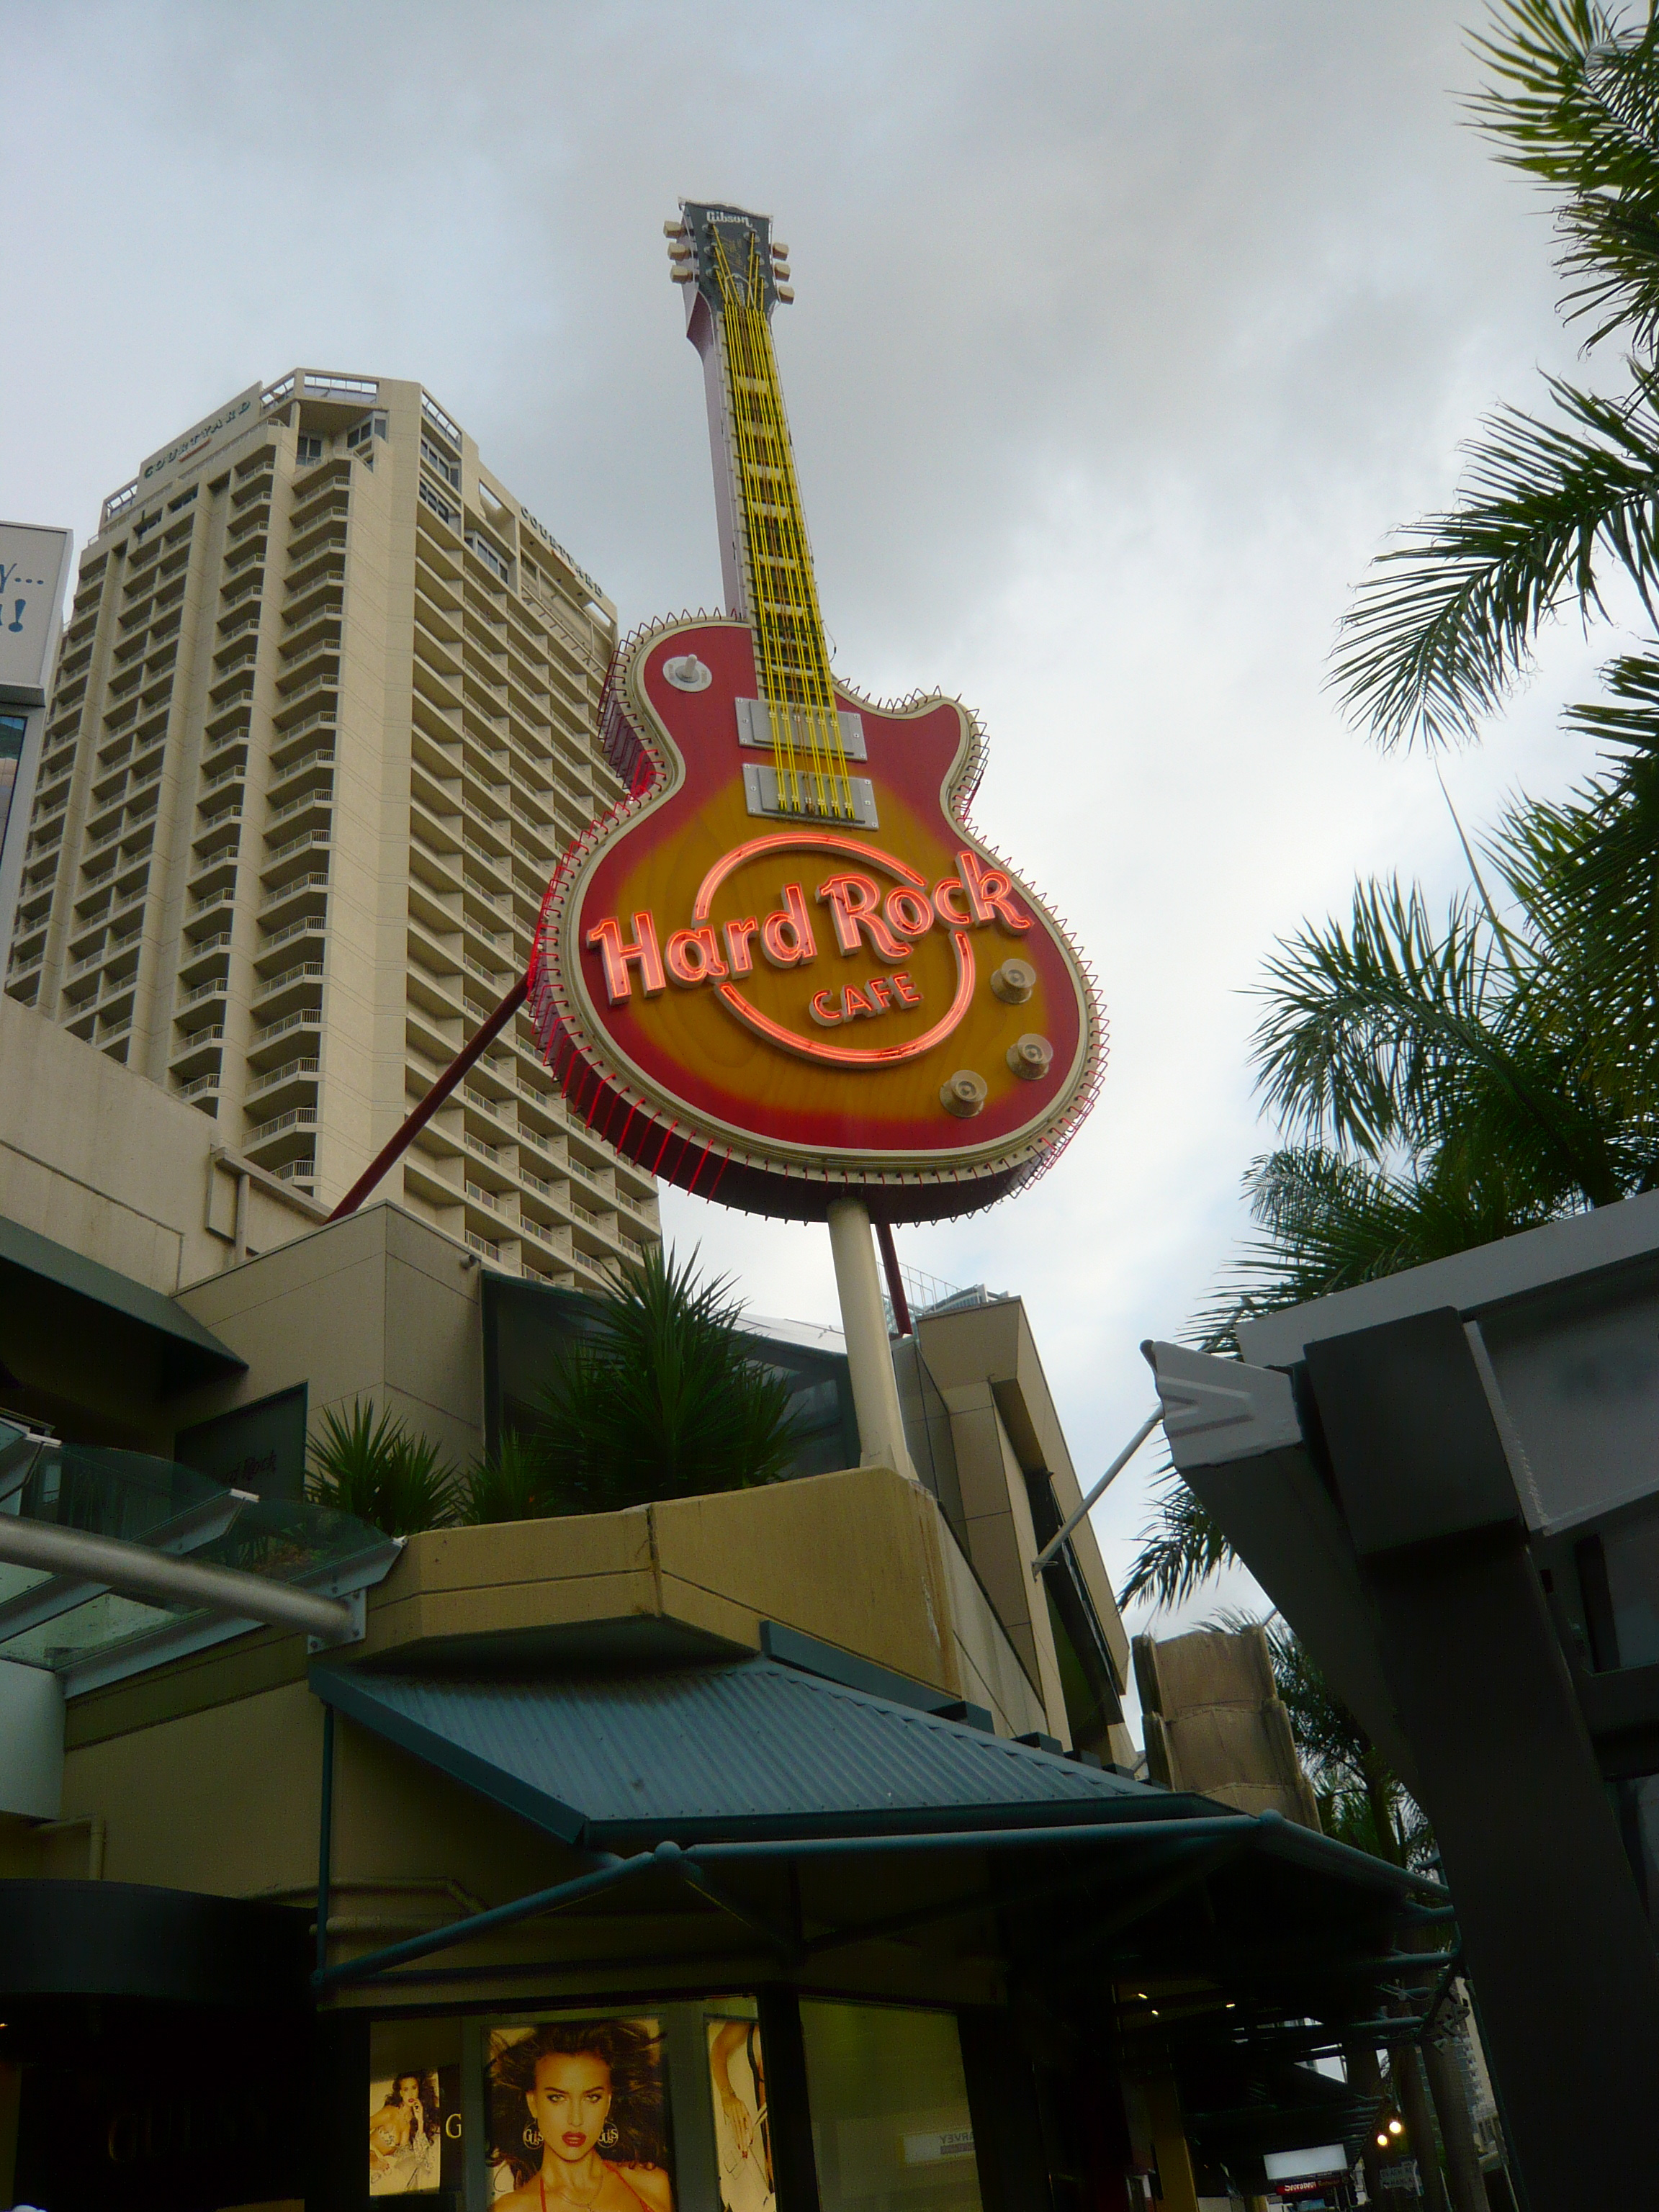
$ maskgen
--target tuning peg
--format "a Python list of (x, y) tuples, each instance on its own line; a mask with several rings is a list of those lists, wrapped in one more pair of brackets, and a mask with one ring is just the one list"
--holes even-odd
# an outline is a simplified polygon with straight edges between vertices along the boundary
[(775, 261), (774, 269), (775, 277), (780, 281), (786, 281), (791, 276), (790, 264), (786, 261)]
[(778, 283), (775, 287), (775, 295), (778, 300), (785, 303), (792, 303), (795, 296), (793, 286), (787, 283)]
[(668, 249), (669, 258), (675, 263), (689, 263), (693, 256), (690, 243), (682, 240), (670, 244)]
[(775, 260), (787, 260), (789, 253), (789, 249), (787, 244), (774, 240), (770, 247), (771, 254)]
[(671, 268), (671, 279), (680, 285), (696, 282), (696, 272), (690, 266), (676, 264)]
[(665, 221), (663, 227), (664, 235), (670, 240), (682, 238), (686, 235), (686, 225), (681, 221), (672, 219)]

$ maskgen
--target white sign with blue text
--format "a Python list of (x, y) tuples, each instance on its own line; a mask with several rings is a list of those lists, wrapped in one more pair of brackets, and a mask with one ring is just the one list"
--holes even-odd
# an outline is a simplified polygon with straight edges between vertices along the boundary
[(0, 702), (26, 707), (44, 706), (58, 630), (71, 542), (70, 532), (0, 521)]

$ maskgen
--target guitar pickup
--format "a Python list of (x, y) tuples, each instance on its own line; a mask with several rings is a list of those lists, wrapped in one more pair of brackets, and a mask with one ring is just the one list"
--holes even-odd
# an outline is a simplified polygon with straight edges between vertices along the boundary
[[(773, 752), (774, 738), (770, 713), (764, 701), (740, 698), (735, 702), (739, 743), (743, 745)], [(837, 710), (842, 750), (847, 759), (865, 762), (868, 755), (860, 714), (846, 710)], [(794, 744), (798, 755), (810, 760), (815, 719), (799, 708), (787, 710), (793, 716)], [(823, 744), (824, 736), (821, 724), (817, 726), (819, 745)]]
[[(801, 769), (797, 775), (798, 801), (781, 791), (776, 769), (769, 763), (744, 763), (743, 774), (747, 810), (752, 815), (773, 818), (820, 821), (873, 830), (879, 827), (872, 781), (866, 777), (825, 777), (823, 801), (818, 797), (817, 781), (808, 769)], [(851, 814), (842, 811), (850, 800)]]

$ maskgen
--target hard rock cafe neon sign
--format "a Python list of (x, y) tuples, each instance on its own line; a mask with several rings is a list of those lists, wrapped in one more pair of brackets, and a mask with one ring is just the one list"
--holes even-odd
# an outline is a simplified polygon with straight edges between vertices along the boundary
[(957, 702), (937, 696), (881, 706), (856, 696), (830, 672), (767, 324), (774, 300), (788, 297), (787, 267), (763, 217), (687, 204), (670, 248), (708, 378), (728, 600), (740, 613), (652, 625), (619, 651), (602, 702), (601, 738), (629, 794), (567, 855), (546, 899), (530, 974), (532, 1013), (574, 1110), (651, 1172), (750, 1210), (811, 1218), (848, 1194), (895, 1222), (958, 1212), (990, 1202), (1042, 1170), (1089, 1109), (1104, 1057), (1104, 1027), (1087, 972), (1061, 926), (964, 818), (985, 753), (978, 724)]

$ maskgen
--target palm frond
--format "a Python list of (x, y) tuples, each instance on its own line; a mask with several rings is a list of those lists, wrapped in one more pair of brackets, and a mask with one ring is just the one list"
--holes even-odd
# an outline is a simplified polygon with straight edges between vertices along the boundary
[(1396, 881), (1357, 885), (1350, 920), (1304, 927), (1269, 960), (1259, 993), (1268, 1006), (1251, 1040), (1251, 1056), (1264, 1102), (1286, 1127), (1317, 1139), (1328, 1136), (1376, 1159), (1395, 1146), (1431, 1142), (1441, 1132), (1443, 1076), (1488, 1040), (1493, 952), (1483, 925), (1463, 901), (1454, 902), (1443, 927), (1435, 925), (1416, 886), (1407, 894)]
[(1261, 990), (1268, 1008), (1251, 1042), (1260, 1088), (1287, 1131), (1382, 1162), (1401, 1152), (1421, 1163), (1432, 1155), (1480, 1183), (1488, 1158), (1504, 1162), (1505, 1208), (1524, 1212), (1605, 1203), (1625, 1192), (1615, 1103), (1589, 1081), (1585, 1006), (1572, 1004), (1568, 971), (1555, 959), (1547, 971), (1540, 960), (1534, 915), (1499, 939), (1485, 913), (1455, 902), (1443, 930), (1431, 923), (1419, 892), (1392, 884), (1358, 886), (1349, 921), (1309, 927), (1278, 949)]
[(562, 1512), (606, 1510), (652, 1499), (699, 1494), (767, 1482), (784, 1473), (796, 1448), (789, 1379), (753, 1360), (738, 1331), (743, 1310), (726, 1277), (699, 1278), (695, 1251), (684, 1263), (656, 1248), (626, 1270), (614, 1291), (599, 1304), (593, 1334), (570, 1344), (547, 1378), (536, 1449), (550, 1495)]
[(1116, 1600), (1121, 1610), (1147, 1598), (1159, 1609), (1180, 1605), (1210, 1576), (1238, 1556), (1225, 1534), (1171, 1465), (1166, 1465), (1155, 1481), (1154, 1516), (1135, 1538), (1139, 1548)]
[[(1617, 1131), (1608, 1142), (1625, 1190), (1650, 1188), (1659, 1151), (1659, 748), (1635, 750), (1633, 733), (1650, 708), (1633, 693), (1636, 661), (1620, 663), (1623, 697), (1607, 714), (1619, 716), (1632, 746), (1616, 772), (1582, 788), (1565, 802), (1531, 802), (1510, 811), (1491, 842), (1492, 857), (1533, 915), (1540, 958), (1538, 1024), (1550, 1031), (1581, 1083), (1593, 1086), (1604, 1114)], [(1659, 684), (1659, 664), (1643, 663), (1642, 679)]]
[(1197, 1317), (1194, 1327), (1213, 1332), (1219, 1322), (1297, 1305), (1541, 1224), (1552, 1212), (1539, 1203), (1517, 1200), (1494, 1162), (1474, 1176), (1458, 1168), (1397, 1173), (1318, 1147), (1283, 1147), (1253, 1162), (1243, 1180), (1253, 1219), (1263, 1232), (1230, 1265), (1211, 1305)]
[(372, 1399), (354, 1401), (349, 1415), (331, 1407), (324, 1412), (321, 1434), (307, 1447), (311, 1467), (307, 1492), (312, 1501), (352, 1516), (392, 1536), (406, 1536), (451, 1523), (456, 1516), (458, 1475), (431, 1440), (410, 1430), (402, 1419), (377, 1410)]
[(1659, 382), (1653, 371), (1634, 365), (1635, 392), (1614, 402), (1547, 377), (1559, 415), (1549, 422), (1510, 408), (1489, 419), (1474, 447), (1458, 505), (1404, 530), (1404, 542), (1380, 556), (1342, 623), (1331, 683), (1354, 718), (1386, 746), (1418, 740), (1434, 746), (1470, 740), (1528, 665), (1533, 641), (1544, 623), (1565, 607), (1603, 615), (1597, 562), (1608, 562), (1628, 576), (1648, 605), (1659, 567)]
[(1499, 158), (1564, 196), (1557, 222), (1564, 243), (1559, 265), (1570, 283), (1562, 305), (1569, 319), (1596, 317), (1589, 345), (1622, 328), (1649, 352), (1659, 331), (1659, 76), (1653, 19), (1638, 29), (1584, 0), (1510, 0), (1492, 11), (1488, 35), (1474, 37), (1471, 46), (1490, 71), (1490, 84), (1465, 105), (1476, 125), (1499, 147)]

